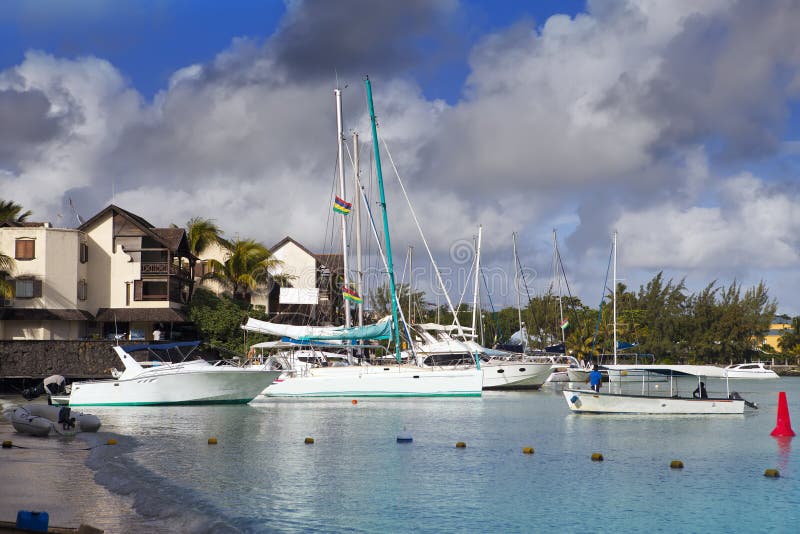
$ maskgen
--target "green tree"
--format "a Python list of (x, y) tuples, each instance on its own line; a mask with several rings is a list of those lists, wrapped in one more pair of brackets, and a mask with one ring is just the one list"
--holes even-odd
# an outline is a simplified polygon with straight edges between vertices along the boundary
[(9, 221), (14, 222), (23, 222), (33, 213), (29, 210), (25, 211), (24, 212), (22, 206), (21, 206), (12, 201), (0, 200), (0, 222), (5, 222)]
[(249, 333), (246, 338), (240, 326), (250, 317), (266, 320), (265, 316), (254, 310), (248, 309), (250, 307), (244, 301), (232, 299), (226, 296), (218, 296), (206, 289), (198, 288), (188, 306), (188, 315), (190, 319), (196, 326), (204, 342), (213, 347), (229, 354), (244, 355), (247, 351), (247, 345), (267, 340), (267, 336)]
[(186, 229), (190, 252), (194, 255), (199, 257), (209, 246), (216, 243), (221, 245), (226, 248), (229, 248), (229, 244), (222, 237), (223, 233), (213, 220), (195, 217), (188, 221)]
[(281, 264), (266, 247), (250, 239), (237, 239), (229, 243), (227, 256), (224, 262), (209, 260), (213, 271), (206, 276), (218, 281), (227, 289), (231, 291), (233, 298), (249, 302), (252, 293), (259, 288), (267, 287), (273, 278), (270, 272)]
[[(421, 322), (430, 320), (432, 308), (428, 302), (424, 300), (425, 293), (421, 291), (413, 291), (408, 284), (397, 284), (396, 289), (397, 297), (406, 320), (413, 322)], [(381, 285), (370, 295), (369, 299), (372, 310), (379, 318), (392, 314), (391, 297), (391, 292), (388, 284)], [(409, 306), (409, 295), (410, 297), (410, 309)]]

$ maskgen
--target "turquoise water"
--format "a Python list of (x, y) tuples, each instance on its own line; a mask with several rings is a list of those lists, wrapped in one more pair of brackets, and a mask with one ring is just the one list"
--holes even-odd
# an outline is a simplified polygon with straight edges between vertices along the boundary
[[(147, 408), (92, 408), (103, 419), (103, 430), (136, 437), (121, 440), (120, 448), (102, 447), (88, 459), (100, 482), (135, 497), (137, 513), (162, 519), (165, 530), (273, 532), (595, 532), (797, 532), (800, 519), (800, 441), (780, 443), (768, 435), (775, 425), (777, 391), (786, 391), (796, 432), (800, 430), (800, 379), (785, 378), (775, 381), (736, 381), (734, 389), (762, 407), (756, 414), (740, 416), (599, 416), (570, 414), (560, 391), (487, 393), (480, 399), (364, 399), (353, 405), (350, 400), (263, 400), (250, 405)], [(413, 437), (413, 444), (398, 444), (395, 437), (405, 428)], [(767, 468), (779, 468), (782, 477), (773, 480), (762, 475)], [(675, 458), (686, 465), (681, 471), (668, 468)], [(589, 460), (593, 452), (603, 453), (603, 463)], [(521, 453), (525, 446), (535, 447), (533, 456)], [(217, 437), (218, 445), (207, 445), (208, 437)], [(304, 444), (305, 437), (314, 437), (315, 444)], [(457, 441), (466, 442), (466, 448), (456, 449)]]

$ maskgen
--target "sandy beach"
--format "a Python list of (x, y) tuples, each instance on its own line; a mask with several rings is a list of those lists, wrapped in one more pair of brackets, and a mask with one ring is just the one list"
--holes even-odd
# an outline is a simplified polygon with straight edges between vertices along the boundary
[[(92, 446), (109, 447), (105, 444), (111, 435), (106, 433), (86, 434), (70, 438), (55, 437), (39, 438), (17, 433), (5, 417), (0, 417), (0, 441), (11, 440), (13, 447), (0, 449), (0, 520), (15, 522), (18, 510), (48, 511), (50, 526), (78, 528), (82, 523), (102, 529), (106, 532), (152, 532), (160, 529), (136, 513), (133, 508), (133, 497), (116, 494), (95, 482), (95, 474), (86, 464)], [(0, 397), (0, 404), (3, 410), (26, 402), (22, 397), (14, 396)]]

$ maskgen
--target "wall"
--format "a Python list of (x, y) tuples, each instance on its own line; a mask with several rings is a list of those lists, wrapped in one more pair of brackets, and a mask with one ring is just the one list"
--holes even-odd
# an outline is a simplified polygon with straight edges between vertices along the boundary
[(60, 374), (68, 378), (80, 378), (96, 377), (111, 378), (110, 371), (111, 367), (122, 368), (121, 363), (111, 348), (113, 344), (107, 341), (0, 341), (0, 378), (14, 378), (25, 377), (42, 378), (55, 374)]

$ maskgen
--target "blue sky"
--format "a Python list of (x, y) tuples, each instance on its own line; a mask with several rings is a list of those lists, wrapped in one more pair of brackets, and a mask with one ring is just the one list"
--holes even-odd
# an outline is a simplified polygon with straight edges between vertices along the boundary
[[(523, 263), (535, 271), (536, 292), (547, 289), (552, 229), (557, 228), (574, 290), (592, 304), (601, 286), (610, 235), (616, 228), (620, 236), (620, 266), (628, 286), (637, 287), (662, 270), (697, 290), (713, 280), (751, 285), (765, 280), (785, 313), (800, 314), (798, 285), (800, 172), (800, 6), (796, 2), (597, 0), (587, 2), (498, 2), (471, 0), (232, 2), (189, 1), (11, 0), (0, 11), (0, 187), (4, 194), (56, 224), (71, 222), (68, 198), (88, 217), (112, 201), (163, 227), (198, 215), (215, 219), (227, 233), (275, 243), (287, 234), (320, 251), (333, 246), (325, 240), (335, 143), (332, 92), (337, 74), (344, 91), (346, 132), (359, 131), (367, 154), (368, 130), (362, 76), (371, 75), (382, 133), (409, 188), (436, 257), (456, 273), (465, 266), (456, 253), (484, 225), (485, 266), (500, 274), (494, 302), (514, 303), (516, 296), (509, 291), (511, 232), (518, 232)], [(400, 196), (396, 180), (387, 182), (396, 246), (421, 245)], [(434, 284), (429, 273), (418, 285), (425, 290)]]

